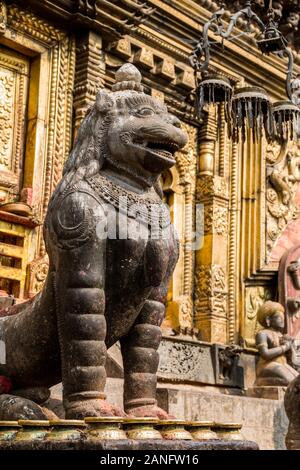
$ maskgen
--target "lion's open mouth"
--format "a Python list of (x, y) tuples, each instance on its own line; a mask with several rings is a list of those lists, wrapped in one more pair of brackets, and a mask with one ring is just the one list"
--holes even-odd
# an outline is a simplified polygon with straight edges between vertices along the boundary
[(176, 143), (169, 141), (171, 142), (150, 142), (145, 146), (153, 152), (163, 158), (174, 160), (174, 154), (179, 148), (179, 147)]
[(175, 161), (174, 157), (174, 153), (179, 149), (179, 145), (172, 141), (165, 141), (147, 142), (137, 139), (133, 141), (133, 144), (144, 149), (150, 150), (152, 155), (165, 160), (169, 160), (173, 162)]

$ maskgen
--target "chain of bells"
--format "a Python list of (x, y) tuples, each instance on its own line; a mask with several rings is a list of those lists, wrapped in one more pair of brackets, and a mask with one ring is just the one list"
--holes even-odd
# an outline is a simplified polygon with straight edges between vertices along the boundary
[[(267, 141), (270, 141), (278, 138), (286, 140), (293, 140), (299, 138), (300, 134), (300, 109), (292, 108), (273, 109), (272, 105), (267, 98), (252, 95), (240, 97), (235, 97), (230, 86), (222, 86), (222, 84), (208, 83), (203, 87), (200, 81), (196, 98), (196, 113), (201, 115), (204, 105), (208, 105), (215, 104), (219, 101), (224, 103), (224, 113), (227, 124), (228, 136), (237, 142), (246, 140), (247, 132), (249, 129), (255, 142), (262, 137), (264, 130)], [(222, 94), (222, 100), (218, 99)]]

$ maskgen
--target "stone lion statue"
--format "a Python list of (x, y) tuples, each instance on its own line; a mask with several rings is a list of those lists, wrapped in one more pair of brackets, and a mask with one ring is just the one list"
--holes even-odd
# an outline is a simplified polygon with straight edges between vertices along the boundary
[[(121, 411), (108, 404), (104, 392), (106, 377), (105, 363), (108, 348), (120, 340), (124, 369), (124, 410), (131, 415), (165, 418), (169, 415), (156, 405), (156, 375), (159, 359), (157, 350), (161, 340), (160, 326), (164, 317), (167, 287), (178, 257), (178, 243), (166, 208), (162, 201), (162, 192), (159, 181), (161, 172), (175, 164), (174, 153), (186, 144), (188, 136), (181, 130), (179, 120), (168, 112), (164, 104), (143, 92), (140, 73), (132, 64), (125, 64), (116, 72), (116, 82), (111, 92), (101, 90), (80, 126), (73, 150), (65, 164), (62, 178), (51, 199), (44, 225), (44, 237), (49, 258), (49, 273), (43, 289), (34, 299), (10, 308), (0, 320), (0, 338), (6, 346), (6, 365), (0, 365), (0, 373), (12, 382), (11, 392), (1, 396), (6, 405), (2, 419), (28, 416), (23, 409), (31, 409), (31, 417), (41, 417), (35, 407), (44, 390), (62, 381), (63, 387), (63, 404), (67, 418), (81, 419), (87, 416), (120, 415)], [(18, 401), (18, 396), (22, 396), (26, 403)], [(15, 406), (6, 407), (9, 402)]]

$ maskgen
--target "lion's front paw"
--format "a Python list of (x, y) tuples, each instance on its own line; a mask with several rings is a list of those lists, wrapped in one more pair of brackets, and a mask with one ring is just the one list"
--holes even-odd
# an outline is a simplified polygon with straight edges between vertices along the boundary
[(126, 410), (128, 415), (130, 416), (137, 417), (153, 417), (158, 418), (161, 420), (165, 420), (172, 419), (175, 417), (171, 415), (170, 415), (160, 407), (153, 405), (144, 405), (146, 406), (141, 406), (133, 408), (130, 408), (130, 410)]
[(91, 399), (89, 400), (85, 400), (73, 402), (69, 403), (66, 409), (66, 418), (71, 419), (83, 419), (86, 417), (99, 417), (126, 416), (123, 410), (120, 409), (111, 405), (103, 399)]
[(46, 411), (42, 409), (39, 405), (27, 399), (12, 395), (4, 394), (0, 396), (0, 420), (7, 421), (13, 421), (21, 419), (32, 420), (45, 420), (50, 419)]

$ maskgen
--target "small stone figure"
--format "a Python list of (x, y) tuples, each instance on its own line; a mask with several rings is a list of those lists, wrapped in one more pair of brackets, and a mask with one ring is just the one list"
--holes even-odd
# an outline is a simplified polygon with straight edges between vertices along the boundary
[(256, 338), (256, 345), (260, 354), (256, 372), (257, 377), (255, 386), (287, 386), (298, 374), (296, 370), (288, 364), (287, 353), (291, 353), (293, 346), (293, 338), (283, 334), (285, 324), (284, 309), (282, 305), (276, 302), (267, 301), (259, 308), (257, 316), (259, 322), (264, 328), (257, 333)]

